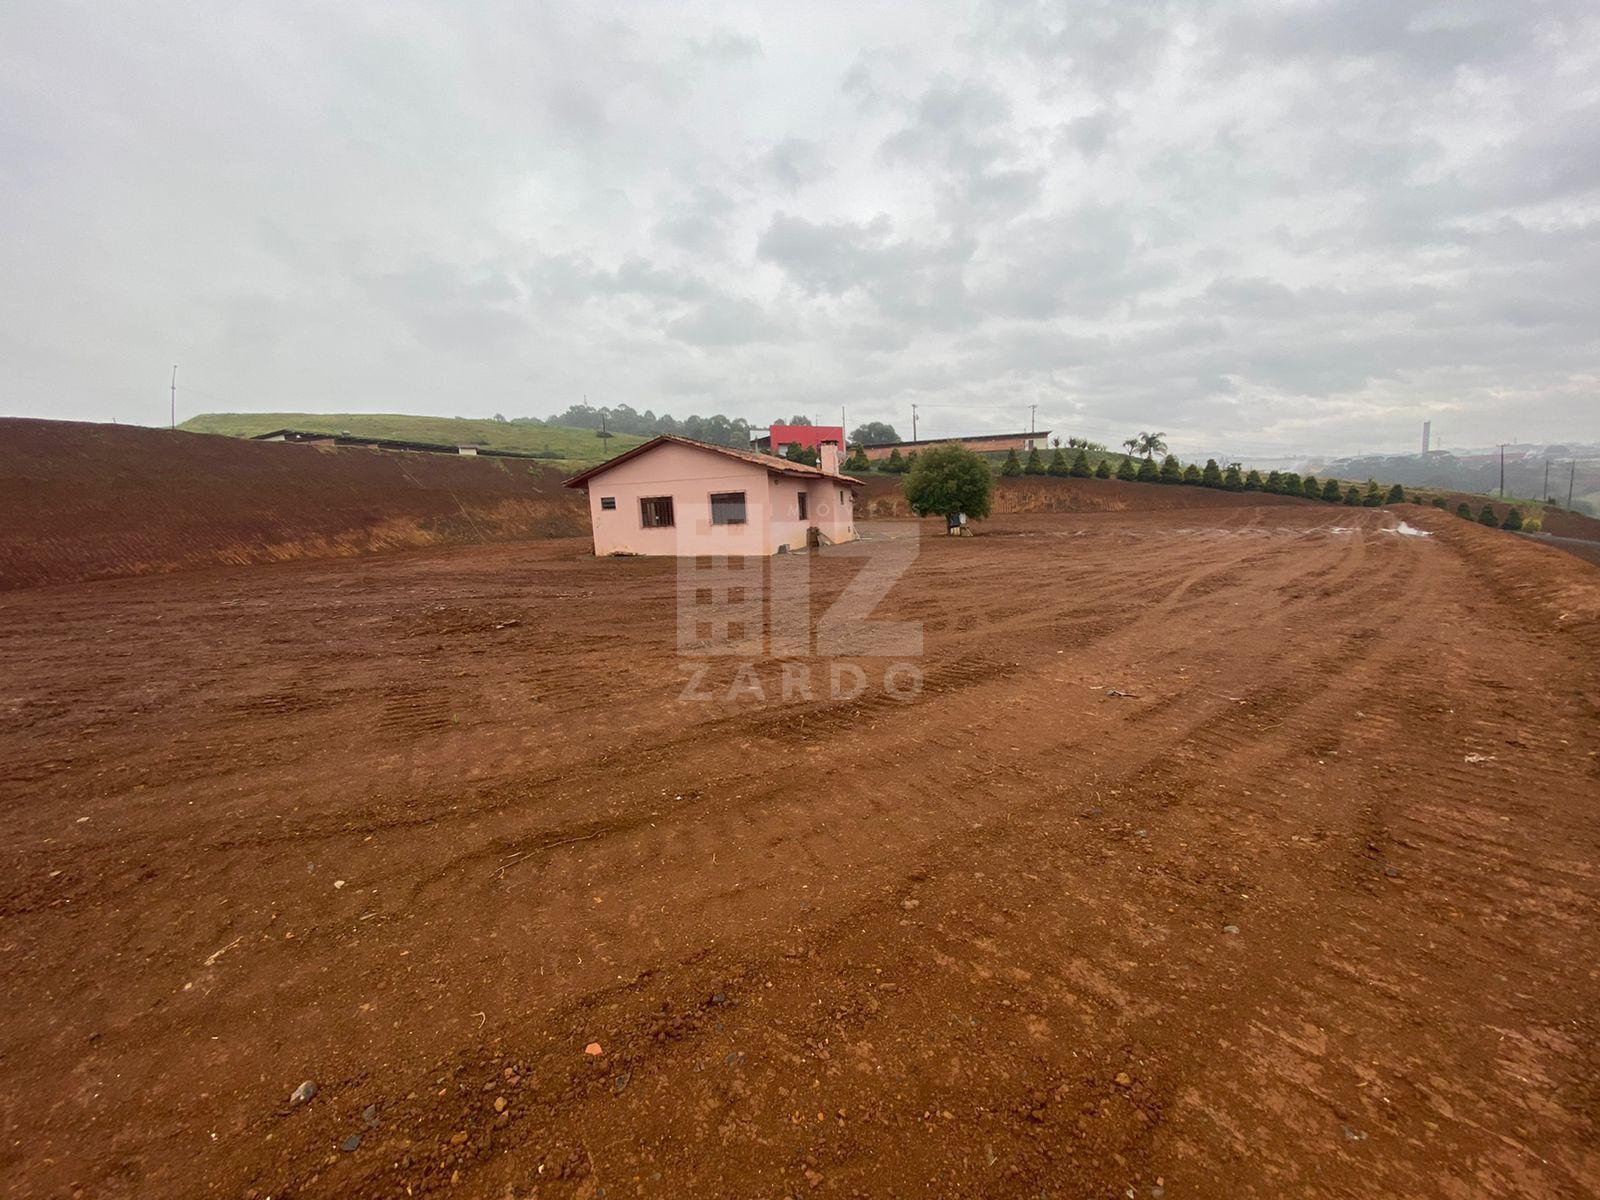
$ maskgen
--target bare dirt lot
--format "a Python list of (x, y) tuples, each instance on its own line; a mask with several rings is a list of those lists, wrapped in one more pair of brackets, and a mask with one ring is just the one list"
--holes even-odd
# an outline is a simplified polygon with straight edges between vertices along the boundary
[[(675, 563), (591, 560), (577, 539), (198, 571), (0, 595), (0, 1191), (15, 1197), (480, 1197), (1593, 1196), (1600, 1188), (1600, 569), (1436, 511), (1238, 505), (1170, 511), (1005, 516), (976, 539), (927, 538), (880, 612), (925, 628), (920, 695), (885, 697), (879, 660), (862, 660), (869, 691), (835, 702), (818, 666), (812, 698), (780, 703), (780, 663), (758, 666), (766, 701), (726, 694), (736, 663), (714, 659), (699, 700), (682, 698), (694, 662), (677, 653)], [(811, 572), (820, 614), (861, 562), (832, 551), (771, 566)], [(1437, 536), (1390, 532), (1398, 514)]]

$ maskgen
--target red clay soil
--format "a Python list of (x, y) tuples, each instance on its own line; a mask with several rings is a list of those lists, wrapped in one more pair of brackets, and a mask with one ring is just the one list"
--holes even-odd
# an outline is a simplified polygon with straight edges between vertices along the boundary
[(0, 591), (43, 584), (168, 571), (204, 565), (352, 555), (401, 548), (583, 533), (588, 521), (579, 496), (560, 487), (561, 473), (527, 461), (269, 443), (127, 426), (0, 418)]
[[(1293, 506), (1312, 506), (1311, 501), (1261, 493), (1233, 493), (1214, 489), (1108, 480), (1026, 476), (996, 478), (992, 510), (998, 515), (1023, 513), (1148, 511), (1176, 509)], [(868, 518), (905, 518), (911, 514), (902, 492), (902, 477), (874, 475), (865, 478), (866, 486), (858, 502), (858, 511)]]
[[(1583, 1197), (1600, 1193), (1600, 569), (1430, 509), (1402, 510), (1433, 538), (1398, 535), (1393, 511), (1284, 506), (1000, 517), (971, 540), (868, 527), (878, 553), (913, 558), (878, 615), (922, 624), (921, 692), (891, 699), (871, 658), (865, 695), (831, 700), (825, 662), (797, 661), (813, 692), (782, 698), (784, 663), (679, 655), (674, 633), (679, 565), (667, 560), (592, 560), (580, 539), (233, 568), (11, 592), (0, 605), (0, 1175), (8, 1197), (1037, 1197)], [(845, 547), (762, 565), (787, 580), (809, 570), (819, 616), (863, 561)]]

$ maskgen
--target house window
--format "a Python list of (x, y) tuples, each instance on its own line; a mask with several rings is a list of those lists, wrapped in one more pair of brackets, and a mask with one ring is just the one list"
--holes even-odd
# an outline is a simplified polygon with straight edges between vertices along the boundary
[(615, 510), (617, 506), (615, 497), (602, 497), (600, 503), (601, 510), (611, 511)]
[(808, 494), (802, 490), (798, 495), (798, 519), (805, 520), (808, 516)]
[(839, 489), (838, 496), (839, 494), (839, 502), (841, 506), (844, 506), (846, 502), (846, 497), (843, 489)]
[(714, 493), (710, 495), (713, 525), (746, 524), (746, 494), (742, 491), (728, 493)]
[(640, 498), (641, 525), (646, 528), (669, 527), (674, 526), (674, 513), (672, 496)]

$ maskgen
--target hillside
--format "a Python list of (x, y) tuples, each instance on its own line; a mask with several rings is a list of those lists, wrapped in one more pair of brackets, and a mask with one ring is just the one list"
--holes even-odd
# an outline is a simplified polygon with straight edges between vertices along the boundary
[(604, 443), (593, 430), (563, 426), (531, 425), (491, 420), (393, 414), (344, 413), (205, 413), (180, 424), (182, 431), (246, 438), (283, 428), (338, 434), (347, 432), (358, 435), (451, 445), (476, 444), (493, 449), (546, 454), (564, 464), (592, 464), (607, 456), (640, 444), (646, 438), (618, 433)]
[(581, 495), (561, 487), (564, 469), (545, 462), (255, 442), (141, 427), (0, 418), (0, 591), (81, 580), (158, 573), (203, 566), (345, 556), (428, 546), (583, 534), (588, 522)]

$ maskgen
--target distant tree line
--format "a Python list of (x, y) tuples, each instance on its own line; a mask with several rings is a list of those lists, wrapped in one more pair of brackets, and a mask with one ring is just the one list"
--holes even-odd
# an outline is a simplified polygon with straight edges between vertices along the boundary
[[(753, 427), (745, 418), (732, 418), (719, 414), (707, 416), (692, 415), (681, 419), (668, 414), (658, 416), (648, 409), (641, 413), (626, 404), (614, 406), (596, 406), (583, 403), (570, 405), (567, 409), (544, 420), (534, 417), (513, 418), (512, 424), (537, 426), (546, 425), (594, 429), (597, 435), (626, 434), (641, 436), (674, 434), (716, 444), (745, 448), (749, 446)], [(789, 424), (811, 424), (806, 417), (793, 417)]]

